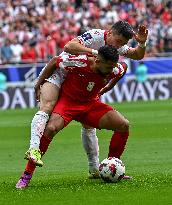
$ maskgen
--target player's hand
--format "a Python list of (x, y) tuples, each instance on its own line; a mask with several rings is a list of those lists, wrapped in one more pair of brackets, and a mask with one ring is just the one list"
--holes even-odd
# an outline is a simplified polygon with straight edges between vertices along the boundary
[(40, 91), (41, 86), (39, 85), (35, 85), (34, 90), (35, 88), (35, 94), (37, 102), (40, 102), (40, 98), (41, 90)]
[(146, 42), (148, 35), (148, 30), (145, 25), (140, 25), (138, 29), (138, 32), (136, 33), (134, 33), (134, 37), (138, 43), (142, 43), (142, 44)]

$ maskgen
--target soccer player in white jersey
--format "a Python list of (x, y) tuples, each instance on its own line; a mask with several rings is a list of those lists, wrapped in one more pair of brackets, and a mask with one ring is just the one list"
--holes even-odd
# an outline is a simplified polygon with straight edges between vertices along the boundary
[[(89, 53), (97, 56), (97, 49), (106, 44), (114, 47), (118, 49), (119, 54), (127, 57), (132, 59), (139, 60), (143, 58), (145, 53), (146, 43), (148, 31), (144, 26), (140, 26), (137, 33), (135, 34), (130, 24), (125, 21), (118, 21), (107, 31), (99, 29), (93, 29), (81, 35), (66, 44), (64, 48), (64, 52), (60, 55), (64, 55), (66, 51), (67, 52), (73, 54), (80, 54)], [(48, 72), (48, 68), (52, 66), (52, 60), (46, 65), (35, 86), (36, 95), (40, 102), (40, 109), (35, 115), (32, 121), (31, 126), (31, 134), (30, 147), (26, 154), (26, 158), (30, 161), (27, 163), (34, 163), (39, 166), (43, 165), (41, 158), (41, 154), (39, 150), (40, 140), (44, 131), (50, 115), (56, 102), (58, 99), (59, 92), (61, 85), (64, 80), (64, 74), (56, 71), (53, 74)], [(82, 139), (83, 145), (87, 154), (88, 158), (89, 167), (89, 171), (94, 177), (94, 173), (97, 173), (99, 162), (99, 158), (98, 141), (96, 135), (96, 129), (83, 125), (81, 132)], [(135, 49), (126, 45), (133, 35), (138, 43), (138, 45)], [(106, 88), (102, 90), (102, 93), (107, 92), (113, 85), (113, 81), (111, 85), (110, 83)], [(110, 147), (112, 147), (115, 139), (111, 139)], [(46, 77), (52, 74), (52, 76), (45, 81)], [(113, 155), (112, 151), (109, 155)]]

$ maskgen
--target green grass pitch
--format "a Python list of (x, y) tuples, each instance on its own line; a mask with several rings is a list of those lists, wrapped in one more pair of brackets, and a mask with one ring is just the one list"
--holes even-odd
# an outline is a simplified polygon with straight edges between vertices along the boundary
[[(80, 133), (80, 123), (73, 122), (66, 128), (56, 135), (47, 153), (44, 157), (45, 166), (42, 168), (38, 168), (28, 188), (24, 190), (16, 190), (15, 185), (24, 169), (26, 162), (23, 158), (25, 152), (28, 148), (30, 131), (30, 122), (37, 109), (13, 110), (0, 111), (0, 205), (23, 205), (57, 205), (69, 204), (78, 205), (107, 205), (164, 205), (172, 204), (172, 123), (172, 100), (167, 101), (137, 102), (116, 104), (112, 105), (125, 116), (130, 120), (130, 135), (126, 149), (122, 157), (122, 159), (126, 166), (126, 174), (133, 176), (133, 181), (124, 181), (114, 184), (107, 184), (98, 179), (96, 180), (91, 180), (87, 178), (88, 170), (86, 157), (81, 144)], [(107, 155), (109, 142), (112, 132), (103, 130), (96, 132), (99, 138), (100, 150), (100, 160), (103, 160)]]

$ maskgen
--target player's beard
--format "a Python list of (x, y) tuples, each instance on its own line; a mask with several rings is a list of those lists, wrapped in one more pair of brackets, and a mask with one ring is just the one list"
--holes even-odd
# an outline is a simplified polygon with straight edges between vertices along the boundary
[(101, 70), (97, 70), (98, 74), (102, 76), (103, 77), (107, 77), (105, 76), (109, 75), (109, 73), (105, 73), (107, 74), (101, 72)]

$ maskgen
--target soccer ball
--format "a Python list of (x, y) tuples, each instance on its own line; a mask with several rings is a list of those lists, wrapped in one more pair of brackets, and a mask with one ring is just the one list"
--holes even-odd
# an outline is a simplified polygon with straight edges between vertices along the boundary
[(125, 166), (121, 160), (117, 158), (113, 157), (108, 157), (110, 158), (107, 158), (102, 161), (99, 166), (99, 170), (101, 178), (106, 182), (117, 182), (121, 180), (125, 174)]

